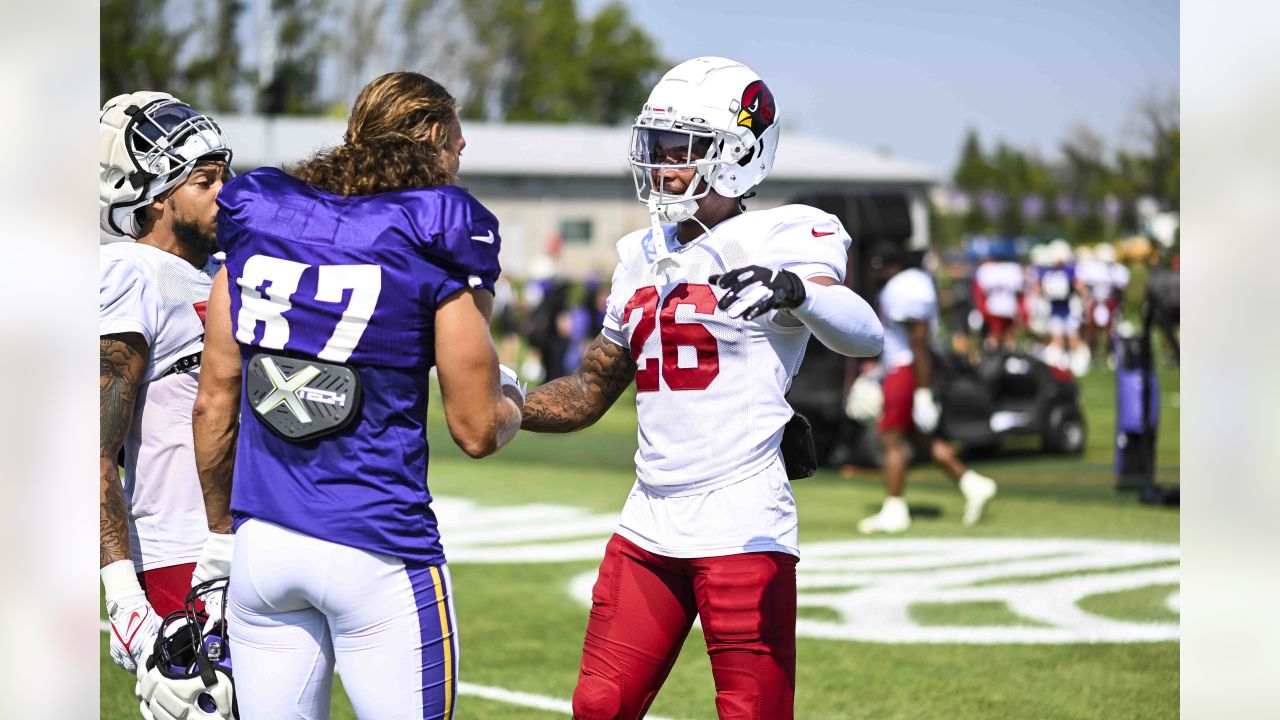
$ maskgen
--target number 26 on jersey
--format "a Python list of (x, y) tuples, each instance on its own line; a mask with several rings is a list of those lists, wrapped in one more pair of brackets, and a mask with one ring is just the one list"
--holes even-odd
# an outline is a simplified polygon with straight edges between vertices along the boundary
[[(719, 357), (717, 341), (710, 330), (697, 321), (680, 322), (676, 318), (676, 308), (681, 305), (691, 305), (697, 313), (711, 315), (716, 311), (717, 299), (711, 287), (705, 284), (679, 284), (661, 299), (656, 287), (648, 286), (637, 289), (624, 307), (624, 318), (630, 318), (635, 309), (642, 311), (630, 338), (630, 353), (637, 366), (636, 375), (637, 391), (642, 392), (658, 391), (661, 379), (672, 390), (702, 390), (707, 388), (719, 373)], [(640, 359), (646, 342), (656, 328), (661, 346), (661, 363), (655, 358)], [(697, 365), (683, 368), (679, 364), (679, 347), (693, 347)]]

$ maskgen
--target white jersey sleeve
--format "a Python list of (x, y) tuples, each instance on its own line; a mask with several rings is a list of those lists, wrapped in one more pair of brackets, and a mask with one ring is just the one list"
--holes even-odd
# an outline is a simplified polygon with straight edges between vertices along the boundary
[(787, 205), (766, 212), (776, 221), (760, 264), (770, 268), (787, 270), (805, 278), (821, 275), (832, 277), (843, 283), (846, 273), (847, 253), (852, 241), (847, 231), (835, 216), (805, 205)]
[(619, 260), (612, 277), (609, 295), (606, 302), (606, 310), (603, 322), (602, 334), (607, 340), (624, 347), (630, 347), (628, 336), (624, 329), (627, 322), (625, 307), (629, 299), (624, 293), (629, 257), (640, 243), (644, 241), (649, 231), (644, 230), (630, 233), (622, 238), (617, 244)]
[(103, 256), (100, 260), (100, 302), (99, 325), (100, 335), (114, 334), (131, 332), (141, 334), (149, 346), (154, 344), (156, 315), (153, 301), (148, 296), (148, 287), (143, 274), (143, 269), (134, 264), (128, 257), (113, 257)]

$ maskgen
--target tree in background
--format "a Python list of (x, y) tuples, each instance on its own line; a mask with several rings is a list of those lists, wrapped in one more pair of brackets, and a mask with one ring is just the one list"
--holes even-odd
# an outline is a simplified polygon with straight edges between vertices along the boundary
[(654, 41), (634, 22), (621, 2), (606, 4), (592, 18), (579, 18), (575, 0), (269, 0), (275, 50), (271, 84), (257, 94), (257, 79), (244, 71), (239, 38), (245, 37), (246, 0), (103, 0), (101, 7), (101, 99), (140, 88), (161, 88), (216, 112), (253, 109), (274, 114), (320, 114), (326, 109), (345, 113), (359, 88), (376, 76), (394, 69), (416, 69), (439, 79), (459, 98), (464, 117), (503, 121), (617, 123), (635, 116), (666, 62), (658, 55)]
[(935, 208), (932, 226), (942, 243), (957, 242), (966, 234), (997, 232), (1007, 236), (1065, 237), (1078, 244), (1113, 240), (1143, 228), (1137, 208), (1140, 198), (1154, 198), (1162, 209), (1177, 210), (1179, 205), (1180, 133), (1176, 91), (1163, 94), (1151, 92), (1136, 101), (1131, 122), (1136, 129), (1137, 145), (1111, 151), (1097, 132), (1085, 125), (1074, 126), (1060, 144), (1061, 159), (1049, 164), (1033, 150), (1023, 150), (999, 140), (991, 153), (984, 152), (977, 129), (966, 131), (952, 184), (969, 198), (968, 210), (962, 215)]
[(162, 89), (179, 97), (186, 95), (188, 87), (178, 60), (189, 35), (186, 28), (171, 27), (165, 20), (165, 0), (102, 0), (100, 14), (100, 103), (117, 95), (144, 89)]
[(1101, 210), (1101, 204), (1113, 184), (1113, 174), (1106, 162), (1104, 140), (1088, 126), (1077, 125), (1070, 130), (1067, 138), (1062, 142), (1061, 149), (1064, 160), (1062, 171), (1064, 188), (1077, 204), (1075, 223), (1070, 227), (1071, 241), (1078, 243), (1094, 243), (1104, 240), (1104, 226)]
[(236, 31), (245, 8), (244, 0), (216, 0), (211, 3), (201, 3), (197, 8), (197, 25), (203, 38), (201, 45), (206, 51), (189, 62), (182, 71), (187, 85), (193, 89), (194, 95), (188, 100), (203, 109), (216, 112), (227, 112), (237, 110), (236, 91), (246, 82), (239, 63), (240, 57)]
[(969, 127), (962, 146), (960, 159), (953, 177), (953, 183), (959, 188), (969, 194), (971, 200), (963, 225), (965, 231), (971, 233), (980, 233), (988, 231), (989, 223), (981, 204), (977, 199), (980, 193), (993, 189), (993, 171), (983, 152), (977, 130)]
[(328, 0), (272, 0), (272, 13), (276, 31), (276, 59), (272, 83), (263, 90), (259, 110), (274, 114), (319, 114), (327, 104), (320, 94), (319, 75), (322, 60), (335, 54), (335, 44), (323, 21), (330, 8)]
[(655, 44), (642, 29), (633, 24), (624, 6), (616, 2), (605, 5), (591, 20), (579, 21), (574, 0), (473, 0), (464, 4), (464, 13), (477, 50), (469, 62), (471, 84), (464, 96), (463, 116), (489, 120), (617, 123), (636, 114), (666, 63), (657, 54)]
[(583, 99), (586, 121), (614, 124), (630, 120), (637, 114), (667, 63), (659, 56), (654, 42), (642, 29), (633, 24), (624, 6), (616, 2), (603, 7), (586, 25), (585, 57), (588, 61), (586, 95)]

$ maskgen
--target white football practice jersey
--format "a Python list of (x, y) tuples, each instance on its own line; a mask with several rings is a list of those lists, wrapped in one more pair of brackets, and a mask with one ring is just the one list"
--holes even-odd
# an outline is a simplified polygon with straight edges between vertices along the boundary
[(987, 312), (995, 317), (1012, 318), (1018, 314), (1018, 294), (1024, 291), (1025, 277), (1022, 267), (1013, 262), (988, 262), (980, 265), (975, 272), (975, 282), (985, 295)]
[(130, 512), (132, 556), (138, 571), (198, 561), (208, 531), (194, 457), (191, 414), (198, 384), (199, 362), (187, 371), (169, 372), (177, 363), (203, 350), (204, 310), (212, 284), (213, 263), (202, 270), (173, 254), (145, 244), (121, 242), (100, 246), (100, 335), (134, 332), (144, 337), (150, 349), (147, 368), (136, 401), (132, 423), (126, 440), (124, 489)]
[(897, 273), (886, 283), (879, 296), (879, 313), (884, 329), (884, 348), (882, 354), (882, 363), (887, 370), (912, 364), (914, 360), (914, 354), (909, 341), (906, 326), (907, 322), (928, 322), (931, 337), (936, 332), (938, 311), (937, 293), (931, 277), (925, 272), (917, 268), (910, 268)]
[(664, 236), (654, 239), (650, 229), (630, 233), (617, 243), (620, 260), (613, 277), (603, 334), (607, 339), (628, 348), (637, 365), (638, 450), (635, 457), (639, 481), (669, 497), (707, 492), (758, 474), (776, 460), (783, 426), (794, 414), (784, 397), (802, 360), (810, 331), (789, 315), (771, 311), (751, 321), (733, 318), (715, 306), (726, 290), (710, 285), (709, 276), (750, 265), (789, 270), (804, 278), (822, 274), (843, 281), (850, 238), (836, 217), (804, 205), (789, 205), (769, 210), (748, 212), (721, 222), (709, 233), (683, 246), (675, 239), (676, 225), (664, 227)]

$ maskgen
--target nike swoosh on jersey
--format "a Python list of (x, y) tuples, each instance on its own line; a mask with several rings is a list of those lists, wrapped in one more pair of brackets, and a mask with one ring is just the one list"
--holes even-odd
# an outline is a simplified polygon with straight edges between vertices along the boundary
[(811, 232), (814, 237), (821, 237), (825, 236), (834, 235), (836, 231), (819, 232), (816, 228), (812, 228)]
[(470, 236), (472, 240), (484, 243), (490, 244), (494, 243), (495, 238), (492, 229), (486, 235), (478, 236)]

